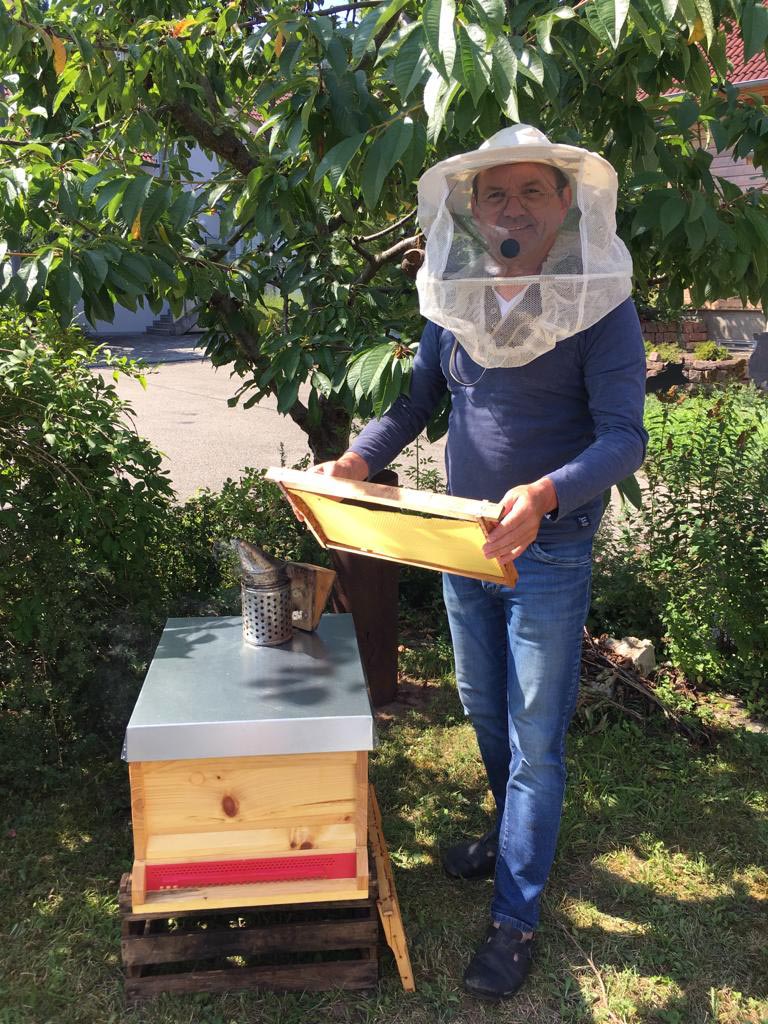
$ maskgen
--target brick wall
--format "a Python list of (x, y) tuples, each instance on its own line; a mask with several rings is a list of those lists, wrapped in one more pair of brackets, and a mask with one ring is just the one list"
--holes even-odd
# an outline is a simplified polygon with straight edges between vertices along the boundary
[(703, 319), (696, 317), (686, 317), (678, 321), (641, 320), (641, 328), (644, 338), (653, 345), (662, 344), (676, 344), (689, 352), (699, 343), (708, 340), (705, 323)]

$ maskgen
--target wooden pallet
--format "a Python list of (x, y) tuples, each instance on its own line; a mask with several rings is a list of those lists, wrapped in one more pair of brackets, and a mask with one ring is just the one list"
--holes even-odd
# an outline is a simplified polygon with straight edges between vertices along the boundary
[(179, 912), (171, 919), (166, 913), (134, 913), (131, 908), (131, 875), (122, 876), (119, 893), (126, 1000), (130, 1005), (162, 993), (222, 992), (263, 988), (274, 991), (309, 991), (336, 988), (355, 990), (375, 987), (379, 972), (378, 951), (380, 932), (377, 879), (371, 878), (367, 899), (229, 910), (196, 910)]

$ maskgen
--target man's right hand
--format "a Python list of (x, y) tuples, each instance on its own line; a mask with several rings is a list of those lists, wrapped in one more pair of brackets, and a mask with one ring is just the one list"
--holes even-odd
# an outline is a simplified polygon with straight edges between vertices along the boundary
[(336, 460), (322, 463), (313, 466), (311, 471), (329, 476), (360, 481), (366, 480), (369, 475), (369, 466), (365, 459), (354, 452), (348, 450)]

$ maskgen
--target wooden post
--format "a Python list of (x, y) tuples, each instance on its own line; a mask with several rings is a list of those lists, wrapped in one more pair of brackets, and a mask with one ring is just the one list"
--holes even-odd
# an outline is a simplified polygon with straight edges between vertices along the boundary
[[(352, 614), (362, 662), (373, 705), (377, 707), (396, 699), (397, 689), (398, 600), (399, 566), (395, 563), (367, 556), (331, 550), (331, 559), (338, 576), (333, 591), (335, 610)], [(398, 486), (397, 474), (390, 470), (384, 470), (371, 479), (371, 483)]]

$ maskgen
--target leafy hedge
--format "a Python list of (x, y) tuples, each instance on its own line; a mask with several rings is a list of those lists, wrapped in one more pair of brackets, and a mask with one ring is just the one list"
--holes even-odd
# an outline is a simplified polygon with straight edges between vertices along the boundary
[[(0, 673), (4, 681), (1, 710), (4, 724), (13, 718), (17, 731), (38, 735), (42, 722), (59, 758), (72, 735), (75, 713), (87, 703), (95, 665), (106, 656), (114, 640), (113, 622), (151, 618), (161, 602), (148, 552), (163, 533), (172, 497), (170, 483), (160, 467), (160, 454), (129, 425), (130, 409), (120, 400), (114, 387), (88, 368), (100, 353), (77, 329), (61, 329), (46, 311), (28, 315), (6, 309), (0, 317), (0, 650)], [(125, 360), (114, 360), (114, 371), (140, 377), (140, 371)]]
[[(30, 761), (39, 769), (67, 760), (68, 752), (94, 742), (119, 750), (120, 735), (163, 622), (166, 616), (237, 610), (240, 602), (230, 560), (217, 554), (216, 543), (239, 534), (280, 556), (318, 561), (318, 546), (298, 525), (276, 488), (251, 469), (238, 482), (228, 481), (217, 495), (204, 491), (182, 506), (177, 505), (159, 453), (133, 429), (130, 407), (119, 398), (114, 385), (90, 368), (105, 355), (75, 328), (61, 329), (46, 310), (32, 315), (6, 310), (0, 317), (0, 701), (0, 745), (9, 753), (4, 764), (18, 785), (18, 763)], [(125, 359), (107, 359), (115, 373), (141, 378), (140, 368)]]
[(596, 567), (594, 611), (599, 625), (614, 632), (640, 632), (655, 636), (674, 665), (691, 679), (744, 692), (757, 704), (765, 704), (765, 680), (768, 673), (768, 398), (753, 388), (734, 385), (720, 391), (663, 399), (649, 398), (645, 416), (650, 439), (645, 469), (647, 487), (641, 512), (627, 516), (622, 531), (603, 540)]

